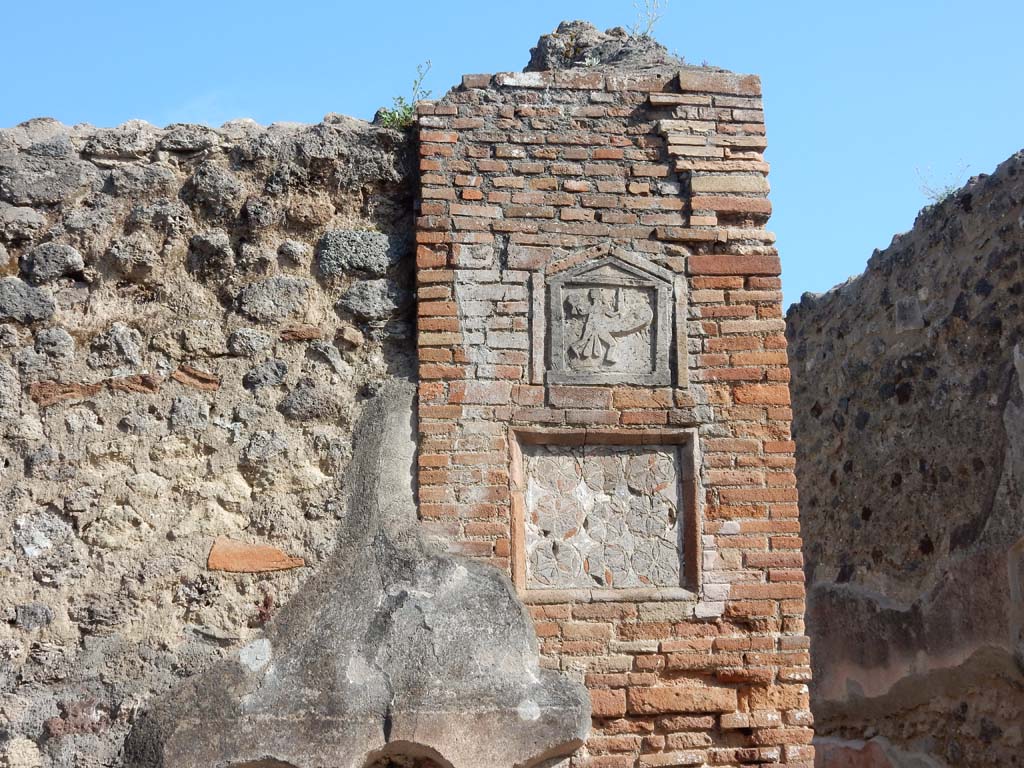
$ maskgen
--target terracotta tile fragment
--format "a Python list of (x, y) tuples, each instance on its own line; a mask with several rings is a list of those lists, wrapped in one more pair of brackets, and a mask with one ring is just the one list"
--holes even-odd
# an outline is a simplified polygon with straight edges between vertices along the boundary
[(305, 566), (304, 558), (290, 557), (272, 545), (251, 544), (222, 537), (215, 540), (208, 557), (207, 566), (209, 570), (239, 573), (255, 573), (287, 570)]
[(41, 407), (47, 407), (61, 402), (84, 400), (96, 395), (102, 389), (102, 384), (63, 383), (48, 380), (31, 383), (28, 388), (29, 397)]
[(158, 392), (163, 381), (162, 377), (152, 374), (140, 374), (137, 375), (108, 379), (106, 383), (112, 391), (148, 394), (154, 394)]
[(220, 377), (216, 375), (193, 367), (188, 365), (181, 365), (178, 369), (171, 374), (172, 378), (185, 385), (203, 391), (217, 391), (220, 387)]
[(280, 334), (281, 341), (302, 341), (318, 339), (323, 337), (322, 329), (309, 325), (300, 325), (283, 328)]

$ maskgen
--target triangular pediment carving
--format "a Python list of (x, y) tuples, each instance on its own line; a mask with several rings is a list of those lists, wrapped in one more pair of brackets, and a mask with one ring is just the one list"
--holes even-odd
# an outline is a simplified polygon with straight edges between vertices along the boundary
[(587, 258), (563, 269), (559, 269), (560, 264), (577, 261), (579, 256), (571, 256), (550, 266), (548, 270), (548, 283), (584, 282), (598, 280), (603, 282), (626, 281), (632, 283), (653, 285), (658, 284), (672, 286), (674, 278), (673, 273), (666, 269), (641, 256), (623, 251), (617, 251), (596, 258)]

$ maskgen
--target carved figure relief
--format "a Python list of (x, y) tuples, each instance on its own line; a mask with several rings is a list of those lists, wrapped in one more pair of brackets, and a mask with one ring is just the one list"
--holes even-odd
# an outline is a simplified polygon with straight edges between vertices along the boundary
[(562, 446), (537, 444), (523, 447), (525, 532), (527, 587), (533, 589), (679, 587), (682, 569), (680, 525), (681, 507), (681, 463), (678, 446)]
[(566, 292), (566, 304), (569, 309), (568, 324), (572, 325), (575, 318), (582, 318), (578, 340), (569, 346), (571, 367), (578, 368), (603, 365), (614, 367), (623, 360), (619, 347), (619, 339), (637, 334), (642, 348), (649, 345), (649, 329), (654, 317), (649, 297), (635, 291), (623, 296), (624, 289), (619, 287), (614, 289), (592, 288)]
[(673, 276), (669, 272), (637, 256), (612, 255), (557, 273), (548, 280), (550, 359), (547, 379), (551, 383), (593, 384), (635, 383), (640, 384), (670, 384), (669, 349), (671, 334)]

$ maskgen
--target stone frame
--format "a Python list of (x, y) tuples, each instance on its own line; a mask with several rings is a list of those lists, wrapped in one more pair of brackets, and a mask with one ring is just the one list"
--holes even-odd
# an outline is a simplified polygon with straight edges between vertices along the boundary
[[(520, 597), (525, 603), (670, 601), (675, 600), (697, 601), (699, 597), (702, 559), (702, 528), (700, 468), (698, 435), (696, 428), (676, 429), (636, 430), (619, 428), (586, 429), (529, 427), (511, 427), (509, 432), (510, 466), (509, 480), (511, 500), (511, 561), (513, 582)], [(535, 589), (527, 587), (525, 515), (526, 507), (524, 496), (526, 483), (522, 445), (551, 445), (574, 446), (598, 445), (619, 446), (676, 446), (680, 449), (683, 511), (680, 517), (682, 554), (681, 582), (680, 587)]]
[[(641, 257), (617, 251), (596, 260), (588, 260), (547, 277), (546, 282), (548, 312), (546, 326), (548, 352), (546, 378), (547, 384), (592, 385), (631, 384), (641, 386), (663, 386), (672, 384), (671, 345), (674, 330), (673, 319), (674, 306), (673, 295), (677, 290), (677, 282), (675, 274)], [(653, 338), (654, 356), (652, 370), (646, 373), (630, 372), (587, 372), (570, 369), (566, 355), (564, 293), (566, 289), (577, 284), (598, 286), (644, 288), (653, 290), (655, 297)], [(618, 280), (590, 275), (607, 265), (612, 265), (628, 275)]]

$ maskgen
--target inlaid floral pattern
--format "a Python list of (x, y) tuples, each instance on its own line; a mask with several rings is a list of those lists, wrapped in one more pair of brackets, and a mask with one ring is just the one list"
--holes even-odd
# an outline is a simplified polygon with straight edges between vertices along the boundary
[(527, 579), (529, 588), (619, 588), (674, 587), (680, 585), (681, 549), (679, 544), (680, 462), (676, 446), (559, 446), (529, 445), (524, 447)]

